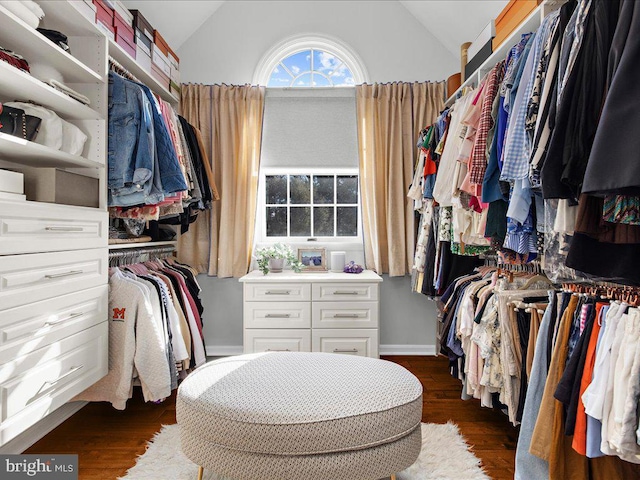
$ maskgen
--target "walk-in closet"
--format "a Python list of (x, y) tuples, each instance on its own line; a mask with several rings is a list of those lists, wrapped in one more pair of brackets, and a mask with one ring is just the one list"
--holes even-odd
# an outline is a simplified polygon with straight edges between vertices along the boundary
[(640, 477), (640, 188), (638, 129), (640, 3), (633, 0), (0, 0), (0, 479), (164, 480), (634, 480)]

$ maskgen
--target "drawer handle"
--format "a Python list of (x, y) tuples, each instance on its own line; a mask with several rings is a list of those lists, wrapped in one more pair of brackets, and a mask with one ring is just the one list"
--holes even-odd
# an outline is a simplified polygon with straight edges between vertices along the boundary
[(59, 324), (67, 321), (80, 316), (84, 315), (84, 312), (76, 312), (78, 313), (73, 313), (68, 316), (64, 318), (50, 321), (45, 322), (45, 326), (51, 326)]
[(336, 295), (357, 295), (360, 293), (356, 291), (334, 291), (333, 294)]
[(48, 231), (63, 232), (83, 232), (85, 228), (81, 227), (77, 227), (59, 226), (48, 226), (44, 229)]
[(81, 274), (84, 272), (81, 270), (74, 270), (76, 271), (71, 271), (57, 274), (53, 274), (45, 275), (46, 280), (47, 279), (54, 279)]
[(337, 348), (333, 350), (333, 353), (356, 353), (360, 350), (353, 348), (355, 349), (337, 349)]
[(71, 369), (56, 379), (54, 380), (45, 381), (44, 384), (47, 385), (53, 385), (68, 377), (74, 373), (80, 370), (85, 366), (83, 365), (78, 365), (80, 366), (71, 367)]
[(266, 295), (290, 295), (292, 291), (288, 290), (270, 290), (265, 292)]
[(267, 314), (266, 313), (265, 318), (289, 318), (292, 316), (289, 314)]
[(361, 316), (358, 314), (343, 314), (337, 313), (339, 314), (334, 314), (333, 318), (358, 318)]
[(289, 352), (292, 350), (288, 349), (268, 349), (265, 351), (270, 352)]

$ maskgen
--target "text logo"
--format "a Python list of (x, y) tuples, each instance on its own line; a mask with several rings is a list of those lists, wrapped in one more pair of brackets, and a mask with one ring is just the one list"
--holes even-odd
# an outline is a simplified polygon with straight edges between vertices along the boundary
[(113, 308), (113, 320), (119, 320), (117, 319), (125, 320), (125, 316), (126, 308)]
[(78, 455), (0, 455), (0, 478), (8, 480), (32, 479), (55, 480), (78, 480)]

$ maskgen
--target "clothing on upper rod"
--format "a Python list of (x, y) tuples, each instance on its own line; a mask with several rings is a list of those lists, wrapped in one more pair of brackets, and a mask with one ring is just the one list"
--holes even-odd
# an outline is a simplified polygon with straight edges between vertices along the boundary
[[(470, 272), (474, 263), (461, 257), (476, 256), (491, 248), (504, 257), (503, 263), (526, 263), (538, 258), (552, 281), (598, 278), (628, 284), (640, 284), (640, 258), (636, 251), (640, 242), (640, 201), (634, 191), (640, 191), (640, 176), (633, 175), (638, 137), (633, 113), (626, 121), (621, 117), (640, 90), (640, 83), (632, 80), (640, 74), (638, 63), (630, 59), (636, 50), (633, 33), (640, 33), (640, 5), (630, 1), (582, 0), (568, 2), (546, 17), (537, 31), (527, 34), (488, 72), (476, 89), (469, 89), (431, 125), (419, 134), (415, 176), (408, 194), (422, 216), (413, 268), (413, 290), (437, 296), (455, 275), (448, 275), (449, 265), (465, 262)], [(609, 158), (612, 138), (616, 138), (616, 171), (602, 160)]]
[[(124, 237), (140, 236), (134, 231), (143, 230), (147, 221), (157, 221), (181, 225), (182, 233), (186, 232), (199, 211), (210, 209), (212, 201), (219, 199), (212, 172), (201, 142), (199, 132), (178, 115), (169, 104), (156, 96), (143, 84), (125, 78), (116, 72), (126, 73), (114, 60), (109, 77), (109, 152), (108, 201), (110, 218), (124, 219), (129, 224)], [(131, 224), (139, 224), (142, 228), (137, 229)]]
[(201, 290), (196, 278), (197, 271), (172, 259), (157, 259), (171, 253), (174, 247), (110, 253), (110, 262), (120, 264), (109, 271), (109, 371), (106, 377), (77, 396), (74, 400), (97, 401), (109, 401), (117, 409), (125, 409), (127, 399), (131, 398), (134, 381), (140, 383), (145, 401), (160, 401), (168, 397), (178, 385), (178, 380), (185, 377), (188, 372), (206, 362), (202, 316), (204, 311), (200, 298)]

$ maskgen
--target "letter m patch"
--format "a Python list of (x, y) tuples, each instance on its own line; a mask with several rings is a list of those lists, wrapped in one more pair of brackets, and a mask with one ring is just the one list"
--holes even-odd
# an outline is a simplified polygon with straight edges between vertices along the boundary
[(113, 308), (113, 320), (122, 319), (120, 320), (125, 320), (125, 314), (126, 308)]

